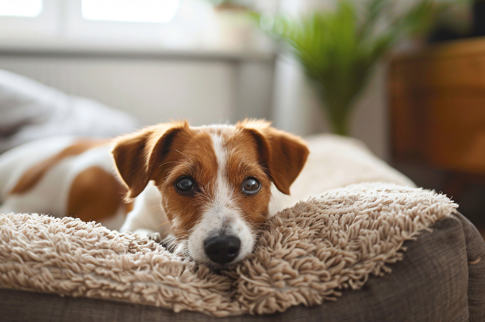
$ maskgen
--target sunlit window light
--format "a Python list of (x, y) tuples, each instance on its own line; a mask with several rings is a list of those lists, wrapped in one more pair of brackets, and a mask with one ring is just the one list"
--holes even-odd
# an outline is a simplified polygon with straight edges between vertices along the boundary
[(0, 0), (0, 16), (7, 16), (30, 17), (36, 17), (42, 12), (43, 2), (42, 0)]
[(82, 0), (82, 17), (88, 20), (109, 21), (130, 22), (153, 23), (166, 23), (173, 19), (178, 8), (179, 0)]

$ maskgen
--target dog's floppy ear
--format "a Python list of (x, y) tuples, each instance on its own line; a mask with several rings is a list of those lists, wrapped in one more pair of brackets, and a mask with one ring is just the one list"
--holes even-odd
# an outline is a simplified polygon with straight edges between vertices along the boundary
[(301, 171), (308, 157), (309, 150), (304, 142), (298, 137), (283, 131), (278, 130), (270, 126), (269, 122), (258, 120), (246, 120), (237, 124), (236, 126), (251, 134), (255, 140), (258, 147), (258, 151), (262, 165), (266, 168), (271, 179), (277, 188), (282, 192), (286, 194), (290, 194), (290, 187)]
[(153, 179), (156, 171), (160, 170), (164, 161), (168, 156), (176, 137), (180, 136), (182, 132), (189, 132), (188, 122), (176, 122), (172, 123), (162, 124), (140, 130), (140, 131), (118, 138), (115, 143), (112, 153), (114, 161), (120, 177), (128, 188), (127, 198), (134, 198), (142, 192), (150, 180)]

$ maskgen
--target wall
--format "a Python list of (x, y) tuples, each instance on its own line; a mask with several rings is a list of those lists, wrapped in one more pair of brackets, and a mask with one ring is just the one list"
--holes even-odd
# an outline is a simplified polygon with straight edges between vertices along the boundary
[(0, 51), (0, 68), (21, 74), (62, 90), (70, 94), (88, 97), (135, 115), (145, 124), (149, 124), (176, 119), (187, 119), (195, 124), (207, 124), (219, 122), (233, 122), (244, 117), (270, 117), (272, 94), (273, 57), (269, 55), (240, 55), (209, 53), (194, 54), (190, 53), (159, 52), (143, 53), (109, 53), (82, 51), (71, 52), (61, 51)]
[[(187, 119), (194, 124), (207, 124), (223, 122), (233, 122), (247, 117), (271, 119), (277, 127), (302, 135), (328, 132), (328, 127), (318, 101), (301, 71), (299, 63), (287, 56), (279, 56), (275, 61), (273, 56), (267, 55), (167, 52), (130, 53), (77, 51), (0, 51), (0, 67), (27, 76), (71, 94), (89, 97), (137, 116), (145, 125), (176, 119)], [(357, 106), (353, 118), (352, 135), (364, 141), (374, 153), (383, 158), (387, 158), (387, 116), (385, 106), (385, 68), (380, 67)]]

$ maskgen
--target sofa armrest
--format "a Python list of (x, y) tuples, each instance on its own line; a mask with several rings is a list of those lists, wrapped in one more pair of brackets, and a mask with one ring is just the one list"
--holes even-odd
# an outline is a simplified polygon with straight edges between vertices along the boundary
[(465, 237), (469, 271), (468, 286), (468, 299), (469, 305), (470, 321), (485, 321), (485, 242), (475, 226), (465, 217), (459, 214), (458, 217), (462, 225)]

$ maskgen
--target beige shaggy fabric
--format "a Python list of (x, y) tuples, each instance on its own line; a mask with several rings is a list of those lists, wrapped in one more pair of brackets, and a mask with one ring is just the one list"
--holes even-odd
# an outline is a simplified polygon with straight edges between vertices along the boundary
[(381, 275), (392, 270), (392, 263), (403, 259), (403, 242), (415, 238), (438, 220), (454, 213), (456, 205), (444, 196), (425, 190), (388, 184), (364, 183), (327, 191), (317, 198), (301, 202), (269, 219), (263, 228), (254, 253), (233, 268), (219, 273), (213, 272), (206, 267), (173, 255), (155, 242), (110, 230), (93, 223), (87, 223), (71, 218), (54, 218), (42, 215), (10, 214), (0, 215), (0, 287), (22, 289), (80, 297), (111, 299), (159, 306), (177, 311), (192, 310), (216, 316), (226, 316), (246, 313), (257, 314), (278, 312), (299, 304), (313, 305), (338, 298), (343, 289), (360, 289), (371, 275)]

